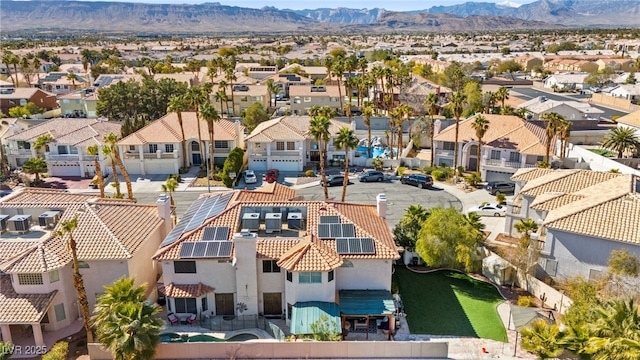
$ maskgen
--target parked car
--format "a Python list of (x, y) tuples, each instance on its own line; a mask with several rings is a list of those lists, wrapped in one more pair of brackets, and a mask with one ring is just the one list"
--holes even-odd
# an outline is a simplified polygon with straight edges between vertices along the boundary
[(505, 194), (506, 193), (513, 193), (515, 190), (515, 183), (511, 182), (489, 182), (486, 187), (486, 189), (491, 195), (495, 195), (498, 192)]
[(502, 205), (496, 204), (481, 204), (481, 205), (468, 209), (467, 213), (475, 213), (482, 216), (506, 216), (506, 207)]
[(252, 184), (257, 182), (257, 178), (254, 171), (252, 170), (246, 170), (244, 175), (246, 184)]
[(430, 188), (433, 184), (433, 179), (430, 175), (418, 174), (412, 174), (408, 175), (403, 175), (400, 180), (402, 184), (406, 184), (416, 186), (419, 188)]
[(384, 179), (384, 174), (380, 171), (374, 170), (370, 170), (358, 176), (358, 180), (361, 182), (382, 182)]
[(268, 184), (269, 183), (277, 182), (277, 181), (279, 174), (279, 170), (275, 169), (268, 169), (265, 175), (265, 180)]
[[(328, 187), (335, 186), (342, 186), (344, 182), (344, 176), (342, 175), (331, 175), (326, 177), (327, 185)], [(320, 181), (320, 185), (324, 185), (321, 179)]]

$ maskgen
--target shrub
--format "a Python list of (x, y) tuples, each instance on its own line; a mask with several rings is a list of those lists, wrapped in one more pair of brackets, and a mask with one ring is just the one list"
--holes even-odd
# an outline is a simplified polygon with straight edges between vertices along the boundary
[(168, 179), (172, 179), (176, 180), (176, 182), (180, 183), (181, 181), (181, 175), (179, 174), (170, 174), (168, 177)]
[(68, 343), (63, 341), (54, 344), (50, 351), (46, 353), (46, 354), (42, 356), (42, 360), (63, 360), (67, 359), (68, 349)]
[(548, 162), (544, 161), (539, 161), (536, 163), (536, 167), (539, 168), (549, 168), (550, 166), (550, 164)]
[(497, 192), (496, 195), (496, 202), (499, 204), (504, 204), (506, 201), (506, 195), (500, 192)]
[(406, 170), (407, 169), (403, 166), (399, 166), (401, 167), (398, 167), (396, 171), (397, 175), (398, 176), (402, 176)]
[(442, 170), (433, 170), (431, 174), (434, 179), (440, 181), (442, 181), (446, 179), (447, 178), (445, 174)]
[(372, 161), (372, 166), (373, 166), (375, 170), (382, 170), (384, 164), (382, 159), (378, 158), (374, 158)]
[(535, 307), (535, 303), (532, 298), (531, 296), (519, 296), (517, 301), (517, 305), (519, 306), (528, 307)]
[(474, 172), (464, 178), (465, 181), (468, 185), (476, 187), (481, 181), (481, 177), (479, 173), (478, 172)]
[(432, 173), (436, 168), (431, 166), (427, 166), (423, 168), (422, 171), (425, 174), (430, 174), (428, 175), (432, 174)]
[[(236, 178), (237, 178), (242, 167), (244, 154), (243, 150), (237, 147), (230, 152), (230, 153), (226, 160), (225, 160), (221, 176), (223, 183), (228, 187), (232, 187), (233, 183), (235, 179), (231, 179), (228, 175), (232, 172), (236, 172)], [(215, 173), (215, 171), (212, 172)]]
[(305, 176), (310, 177), (311, 177), (315, 176), (315, 172), (312, 170), (310, 169), (305, 172)]
[(617, 123), (617, 120), (622, 116), (618, 115), (615, 115), (611, 117), (611, 120), (615, 123)]
[(456, 170), (456, 175), (460, 177), (463, 176), (464, 171), (464, 167), (462, 166), (458, 166)]

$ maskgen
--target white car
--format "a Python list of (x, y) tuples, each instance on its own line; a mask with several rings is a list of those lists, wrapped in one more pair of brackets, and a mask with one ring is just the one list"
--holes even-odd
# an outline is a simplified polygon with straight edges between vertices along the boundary
[(468, 209), (467, 213), (475, 213), (481, 216), (495, 216), (497, 217), (506, 215), (506, 206), (501, 205), (497, 204), (483, 204), (469, 209)]
[(244, 175), (246, 184), (253, 184), (257, 182), (257, 178), (253, 170), (246, 170)]

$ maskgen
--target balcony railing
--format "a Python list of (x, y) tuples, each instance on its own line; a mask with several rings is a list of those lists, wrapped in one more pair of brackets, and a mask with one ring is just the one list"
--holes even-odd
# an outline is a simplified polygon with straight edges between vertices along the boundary
[[(178, 151), (172, 152), (161, 152), (151, 153), (147, 152), (143, 153), (143, 159), (173, 159), (178, 158)], [(126, 159), (140, 159), (140, 152), (125, 152), (122, 156)]]
[(45, 158), (46, 160), (57, 161), (78, 161), (79, 159), (79, 155), (77, 154), (55, 154), (47, 153), (45, 154)]
[(504, 159), (483, 159), (482, 164), (486, 166), (493, 166), (500, 167), (517, 169), (522, 168), (532, 168), (537, 166), (534, 164), (522, 164), (522, 162), (517, 162), (507, 161)]
[(437, 149), (435, 154), (439, 156), (453, 156), (454, 152), (453, 150), (445, 150)]
[(32, 156), (32, 150), (28, 149), (9, 149), (8, 152), (8, 154), (12, 155), (25, 156)]

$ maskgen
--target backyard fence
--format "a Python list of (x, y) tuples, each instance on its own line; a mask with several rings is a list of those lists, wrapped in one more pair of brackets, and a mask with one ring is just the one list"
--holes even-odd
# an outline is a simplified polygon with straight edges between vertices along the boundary
[(222, 315), (220, 316), (204, 316), (200, 322), (201, 327), (220, 332), (226, 332), (254, 328), (262, 329), (274, 338), (283, 342), (286, 334), (276, 325), (265, 318), (258, 315)]

